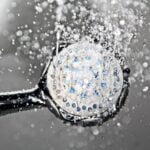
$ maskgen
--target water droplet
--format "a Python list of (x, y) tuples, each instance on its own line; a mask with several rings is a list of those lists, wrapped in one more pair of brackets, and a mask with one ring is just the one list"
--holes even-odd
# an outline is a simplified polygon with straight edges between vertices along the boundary
[(144, 62), (143, 65), (144, 68), (147, 68), (148, 67), (148, 63), (146, 62)]
[(34, 126), (36, 125), (32, 123), (30, 126), (32, 128), (36, 127)]
[(94, 130), (93, 128), (93, 135), (97, 136), (98, 134), (99, 136), (99, 131), (96, 127)]
[(149, 87), (147, 86), (145, 86), (142, 91), (145, 92), (147, 92), (149, 89)]
[(125, 20), (120, 20), (120, 25), (123, 25), (121, 26), (125, 25)]

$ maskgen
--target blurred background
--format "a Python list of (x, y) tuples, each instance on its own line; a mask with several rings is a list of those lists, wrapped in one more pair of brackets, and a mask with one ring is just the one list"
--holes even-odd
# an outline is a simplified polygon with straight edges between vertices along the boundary
[[(150, 55), (150, 2), (145, 0), (87, 0), (66, 0), (64, 4), (62, 0), (0, 0), (0, 92), (6, 92), (33, 88), (38, 82), (42, 71), (46, 62), (47, 58), (52, 52), (56, 43), (55, 28), (56, 23), (61, 17), (61, 20), (66, 25), (64, 35), (67, 40), (77, 40), (81, 35), (82, 31), (86, 31), (85, 28), (90, 21), (84, 25), (84, 21), (75, 23), (76, 18), (84, 18), (84, 16), (88, 10), (94, 10), (101, 14), (102, 14), (106, 26), (110, 29), (113, 22), (116, 29), (115, 33), (118, 37), (114, 39), (117, 40), (116, 49), (119, 47), (123, 51), (119, 51), (125, 55), (131, 68), (130, 87), (130, 92), (125, 105), (117, 116), (103, 124), (102, 126), (88, 127), (87, 128), (71, 126), (64, 124), (46, 109), (34, 110), (16, 113), (0, 117), (0, 150), (7, 150), (76, 150), (80, 149), (85, 150), (135, 150), (149, 150), (150, 142), (150, 116), (149, 118), (150, 110)], [(78, 10), (79, 6), (82, 13), (74, 15)], [(91, 25), (90, 31), (94, 34), (93, 26)], [(62, 10), (63, 8), (63, 16), (60, 15)], [(110, 20), (116, 18), (117, 21)], [(68, 36), (70, 32), (72, 37)], [(95, 22), (99, 24), (99, 21)], [(119, 25), (117, 24), (119, 20)]]

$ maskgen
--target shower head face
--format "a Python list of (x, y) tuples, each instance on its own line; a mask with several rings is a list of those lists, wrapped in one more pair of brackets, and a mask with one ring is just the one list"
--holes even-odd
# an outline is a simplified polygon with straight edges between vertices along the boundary
[(77, 119), (100, 118), (105, 114), (105, 117), (110, 114), (113, 114), (116, 110), (116, 105), (120, 96), (123, 86), (123, 74), (122, 69), (118, 60), (109, 52), (103, 48), (99, 45), (98, 45), (83, 41), (84, 42), (79, 42), (71, 45), (65, 48), (56, 56), (53, 59), (48, 70), (47, 79), (47, 86), (50, 94), (55, 104), (62, 110), (66, 113), (76, 117)]

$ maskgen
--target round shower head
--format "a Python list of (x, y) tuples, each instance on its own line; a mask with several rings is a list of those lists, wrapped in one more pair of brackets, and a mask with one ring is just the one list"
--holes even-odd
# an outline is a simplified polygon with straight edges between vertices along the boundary
[(71, 45), (63, 49), (58, 55), (54, 57), (49, 67), (47, 75), (47, 84), (48, 90), (52, 98), (54, 103), (59, 109), (64, 119), (74, 121), (88, 121), (96, 120), (109, 116), (117, 111), (116, 105), (121, 94), (123, 87), (124, 82), (123, 75), (123, 69), (121, 68), (120, 61), (110, 52), (105, 49), (101, 46), (86, 41), (82, 41)]

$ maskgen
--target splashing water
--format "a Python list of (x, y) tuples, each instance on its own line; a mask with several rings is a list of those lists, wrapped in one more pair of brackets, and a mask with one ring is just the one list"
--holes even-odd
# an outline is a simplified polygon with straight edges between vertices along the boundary
[[(130, 79), (130, 83), (135, 82), (140, 79), (142, 84), (145, 80), (150, 80), (149, 71), (149, 63), (150, 57), (149, 50), (145, 44), (143, 48), (144, 51), (139, 50), (135, 51), (132, 48), (138, 41), (140, 31), (144, 24), (145, 18), (143, 17), (148, 11), (147, 5), (147, 0), (129, 0), (125, 1), (121, 0), (97, 0), (89, 1), (63, 0), (49, 0), (41, 2), (36, 0), (34, 2), (35, 15), (32, 23), (34, 26), (33, 30), (29, 27), (31, 26), (27, 24), (18, 27), (15, 34), (14, 33), (9, 35), (9, 39), (14, 46), (18, 42), (16, 56), (24, 54), (32, 60), (38, 59), (39, 60), (46, 58), (53, 55), (53, 52), (58, 45), (56, 45), (56, 40), (62, 43), (73, 43), (78, 42), (84, 39), (89, 41), (98, 43), (105, 49), (106, 49), (112, 53), (118, 53), (124, 56), (128, 59), (129, 65), (133, 67), (132, 75)], [(145, 85), (142, 90), (145, 94), (149, 89), (147, 85)], [(34, 69), (35, 68), (31, 67), (29, 73), (30, 74), (34, 74)], [(43, 19), (40, 23), (37, 18), (42, 15)], [(144, 62), (139, 62), (144, 55), (145, 57)], [(3, 49), (0, 54), (3, 53)]]
[[(142, 84), (145, 80), (149, 80), (149, 69), (148, 65), (150, 58), (149, 50), (146, 44), (144, 45), (143, 50), (133, 48), (138, 41), (142, 39), (139, 38), (142, 27), (143, 28), (147, 19), (144, 17), (149, 10), (147, 5), (147, 1), (131, 0), (124, 1), (122, 0), (112, 0), (108, 1), (102, 0), (95, 0), (91, 2), (89, 1), (85, 1), (82, 3), (78, 1), (63, 1), (60, 6), (58, 3), (58, 8), (56, 12), (57, 16), (59, 16), (57, 22), (62, 25), (62, 30), (61, 41), (71, 43), (82, 40), (83, 37), (90, 41), (95, 41), (100, 44), (105, 48), (113, 53), (119, 53), (127, 58), (130, 66), (135, 69), (132, 70), (132, 75), (130, 79), (131, 84), (135, 82), (135, 81), (140, 79)], [(145, 55), (145, 62), (139, 62)], [(61, 13), (61, 18), (60, 16)]]
[[(41, 60), (48, 56), (52, 56), (53, 52), (56, 46), (56, 31), (61, 29), (61, 33), (60, 42), (70, 43), (74, 43), (79, 41), (84, 38), (88, 39), (90, 41), (94, 40), (113, 53), (117, 52), (122, 55), (126, 56), (128, 62), (132, 69), (132, 74), (130, 78), (130, 82), (133, 83), (134, 87), (136, 88), (140, 86), (141, 90), (144, 94), (149, 92), (149, 85), (146, 83), (150, 81), (150, 50), (148, 45), (149, 39), (142, 34), (145, 27), (149, 29), (149, 20), (147, 20), (146, 15), (149, 11), (148, 0), (91, 0), (87, 1), (69, 0), (46, 0), (42, 2), (38, 0), (35, 0), (34, 5), (35, 15), (31, 24), (35, 26), (32, 28), (27, 24), (22, 25), (18, 27), (15, 34), (13, 33), (4, 32), (4, 35), (7, 35), (9, 37), (9, 41), (14, 45), (18, 43), (16, 52), (16, 56), (23, 55), (34, 61), (36, 59)], [(125, 125), (130, 124), (131, 120), (129, 113), (129, 108), (125, 108), (125, 112), (128, 114), (119, 120), (122, 121), (117, 123), (117, 129), (112, 130), (108, 129), (103, 126), (100, 128), (95, 127), (92, 131), (94, 136), (90, 135), (89, 137), (89, 141), (95, 141), (98, 134), (102, 135), (109, 134), (105, 142), (103, 139), (99, 147), (104, 150), (107, 146), (107, 141), (113, 142), (115, 139), (113, 135), (120, 138), (120, 132), (118, 132), (118, 128), (122, 128), (123, 123)], [(75, 129), (69, 128), (67, 126), (68, 135), (74, 134), (78, 138), (78, 134), (85, 132), (86, 129), (79, 127)], [(78, 143), (72, 141), (71, 148), (78, 149)], [(83, 139), (89, 136), (86, 134), (80, 142), (81, 146), (80, 149), (84, 147)], [(34, 74), (34, 67), (31, 63), (31, 66), (29, 74)], [(5, 51), (5, 50), (1, 48), (0, 53), (0, 59)], [(53, 130), (57, 130), (58, 126), (54, 122)], [(10, 14), (8, 19), (13, 19), (15, 15)], [(39, 23), (38, 19), (41, 15), (43, 19)], [(135, 110), (135, 106), (133, 106), (132, 110)], [(74, 92), (74, 89), (71, 89), (71, 92)], [(117, 139), (114, 143), (118, 143)], [(43, 61), (40, 65), (43, 66)], [(114, 125), (116, 122), (114, 118)], [(94, 143), (88, 142), (92, 145)], [(32, 124), (31, 127), (35, 127)], [(97, 142), (100, 142), (99, 138)], [(108, 124), (109, 127), (112, 126)], [(89, 144), (86, 143), (85, 146)], [(64, 132), (63, 135), (64, 138)]]
[[(20, 55), (24, 55), (28, 56), (30, 60), (42, 60), (46, 57), (52, 55), (56, 45), (55, 36), (56, 38), (56, 30), (62, 30), (61, 37), (62, 42), (70, 43), (74, 43), (75, 41), (79, 41), (83, 38), (87, 38), (89, 40), (94, 40), (101, 44), (105, 48), (113, 52), (118, 52), (123, 55), (130, 58), (133, 57), (135, 64), (139, 64), (135, 68), (139, 68), (135, 70), (134, 78), (131, 78), (131, 82), (132, 81), (136, 80), (137, 76), (142, 76), (143, 68), (142, 64), (137, 60), (138, 50), (134, 53), (132, 47), (133, 43), (138, 42), (138, 37), (139, 31), (142, 27), (145, 19), (143, 16), (148, 12), (147, 1), (145, 0), (129, 0), (125, 1), (121, 0), (94, 0), (90, 1), (86, 0), (82, 1), (68, 0), (53, 0), (41, 1), (36, 0), (32, 3), (26, 3), (30, 6), (34, 6), (35, 12), (34, 18), (32, 23), (33, 27), (32, 29), (30, 24), (26, 24), (18, 26), (15, 34), (4, 31), (9, 36), (9, 40), (12, 44), (17, 46), (16, 56)], [(13, 8), (14, 4), (12, 4), (12, 9), (17, 8), (17, 2)], [(149, 78), (147, 71), (145, 78), (147, 81)], [(147, 56), (146, 61), (148, 64), (149, 59)], [(34, 74), (31, 70), (29, 74)]]

